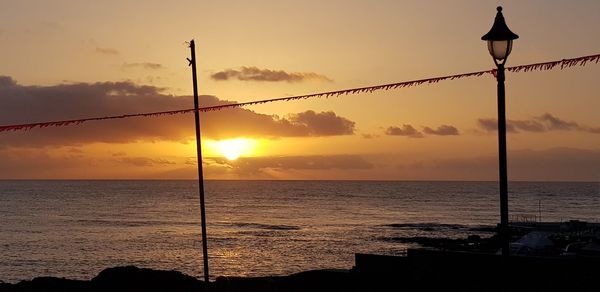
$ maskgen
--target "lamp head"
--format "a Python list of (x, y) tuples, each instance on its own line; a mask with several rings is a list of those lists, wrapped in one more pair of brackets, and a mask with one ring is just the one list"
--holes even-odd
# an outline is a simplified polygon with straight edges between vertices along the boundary
[(484, 35), (481, 39), (488, 42), (488, 49), (493, 58), (497, 60), (501, 61), (506, 59), (510, 53), (512, 49), (512, 41), (519, 37), (509, 29), (504, 19), (502, 12), (502, 7), (498, 5), (497, 9), (497, 13), (492, 27), (488, 33)]

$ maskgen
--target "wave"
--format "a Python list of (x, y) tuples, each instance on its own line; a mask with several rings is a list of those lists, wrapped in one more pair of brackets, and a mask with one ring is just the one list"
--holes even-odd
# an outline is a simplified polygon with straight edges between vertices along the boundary
[(169, 225), (199, 225), (199, 222), (191, 221), (180, 221), (158, 220), (133, 220), (111, 219), (76, 219), (72, 221), (79, 223), (89, 225), (112, 226), (122, 226), (131, 227), (146, 226)]
[(395, 229), (416, 230), (427, 231), (450, 230), (478, 231), (494, 231), (494, 226), (470, 225), (455, 224), (433, 223), (398, 223), (396, 224), (388, 224), (383, 227), (390, 227)]
[[(150, 226), (168, 226), (176, 225), (195, 226), (199, 226), (201, 222), (193, 221), (163, 220), (143, 220), (139, 219), (135, 220), (111, 219), (74, 219), (73, 221), (79, 224), (103, 226), (123, 226), (127, 227)], [(245, 229), (253, 229), (277, 231), (298, 230), (302, 229), (298, 226), (290, 225), (281, 225), (257, 223), (235, 222), (218, 222), (213, 224), (223, 226)]]
[(256, 223), (234, 222), (219, 222), (218, 225), (231, 226), (236, 227), (244, 229), (250, 229), (273, 230), (280, 230), (284, 231), (289, 230), (298, 230), (302, 229), (298, 226), (290, 225), (278, 225), (268, 224)]

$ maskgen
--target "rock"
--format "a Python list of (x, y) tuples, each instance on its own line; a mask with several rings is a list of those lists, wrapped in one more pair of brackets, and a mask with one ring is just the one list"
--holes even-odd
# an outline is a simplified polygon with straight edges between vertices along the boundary
[(21, 281), (16, 284), (8, 284), (6, 283), (0, 284), (0, 292), (32, 292), (36, 291), (53, 292), (69, 292), (90, 291), (91, 287), (89, 281), (71, 280), (62, 278), (48, 277), (39, 277), (32, 280)]
[(105, 269), (97, 276), (91, 280), (91, 285), (95, 291), (203, 291), (205, 283), (195, 278), (176, 271), (164, 271), (141, 268), (130, 266), (125, 267), (117, 267)]

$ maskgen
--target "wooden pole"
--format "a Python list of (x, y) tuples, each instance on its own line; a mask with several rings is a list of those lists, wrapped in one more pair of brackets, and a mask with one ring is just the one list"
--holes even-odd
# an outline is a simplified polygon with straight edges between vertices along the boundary
[(195, 127), (197, 155), (197, 160), (198, 180), (200, 203), (201, 217), (202, 239), (204, 270), (204, 280), (208, 285), (209, 279), (208, 249), (207, 244), (206, 223), (205, 206), (204, 181), (203, 174), (201, 143), (200, 124), (199, 111), (197, 110), (199, 107), (197, 83), (197, 75), (195, 51), (195, 43), (192, 39), (189, 46), (191, 50), (191, 59), (187, 59), (192, 67), (193, 88), (194, 96), (195, 118)]

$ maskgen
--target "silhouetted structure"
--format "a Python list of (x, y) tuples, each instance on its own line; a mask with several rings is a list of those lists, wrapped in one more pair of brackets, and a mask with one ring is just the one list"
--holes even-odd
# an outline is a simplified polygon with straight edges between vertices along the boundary
[(504, 65), (512, 49), (512, 41), (518, 38), (518, 35), (514, 34), (506, 25), (502, 12), (502, 7), (498, 6), (494, 23), (490, 31), (480, 39), (488, 41), (488, 50), (492, 56), (497, 68), (496, 76), (497, 80), (498, 104), (498, 132), (499, 154), (499, 173), (500, 195), (501, 223), (500, 234), (503, 239), (502, 252), (502, 256), (509, 257), (509, 235), (508, 198), (506, 133), (505, 98), (505, 69)]

